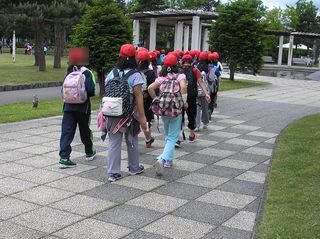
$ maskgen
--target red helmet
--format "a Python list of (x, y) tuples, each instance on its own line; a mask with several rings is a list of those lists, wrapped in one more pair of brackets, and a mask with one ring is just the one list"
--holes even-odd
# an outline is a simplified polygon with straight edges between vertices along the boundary
[(206, 52), (201, 52), (199, 55), (199, 60), (208, 60), (208, 53)]
[(186, 62), (186, 61), (190, 63), (194, 62), (193, 61), (193, 57), (189, 54), (185, 54), (182, 58), (182, 64)]
[(163, 63), (165, 66), (172, 67), (178, 65), (177, 57), (173, 54), (168, 54), (164, 59)]
[(157, 56), (156, 52), (151, 52), (149, 53), (149, 57), (151, 60), (155, 60)]
[(218, 53), (216, 52), (211, 53), (214, 55), (214, 59), (219, 59), (220, 57)]
[(146, 61), (150, 59), (148, 51), (143, 50), (139, 50), (136, 56), (136, 57), (138, 61)]

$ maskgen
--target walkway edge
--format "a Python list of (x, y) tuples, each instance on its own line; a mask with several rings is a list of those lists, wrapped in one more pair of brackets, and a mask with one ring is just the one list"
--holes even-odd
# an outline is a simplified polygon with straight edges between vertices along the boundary
[(41, 88), (54, 87), (61, 86), (63, 82), (62, 81), (60, 82), (50, 82), (36, 83), (32, 84), (14, 85), (8, 85), (0, 86), (0, 92), (7, 91), (21, 90), (30, 89)]

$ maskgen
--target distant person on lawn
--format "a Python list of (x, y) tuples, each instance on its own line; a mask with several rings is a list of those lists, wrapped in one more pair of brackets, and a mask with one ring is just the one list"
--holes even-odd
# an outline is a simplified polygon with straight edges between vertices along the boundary
[[(91, 106), (90, 97), (95, 96), (95, 79), (93, 74), (87, 67), (89, 60), (88, 50), (83, 48), (75, 48), (70, 50), (69, 55), (69, 65), (63, 87), (63, 96), (64, 100), (60, 144), (60, 153), (59, 151), (60, 159), (59, 164), (61, 168), (75, 167), (76, 163), (70, 160), (71, 148), (71, 144), (74, 138), (77, 126), (79, 126), (81, 140), (85, 147), (85, 158), (89, 161), (93, 160), (96, 155), (96, 151), (93, 147), (92, 138), (93, 140), (92, 132), (90, 128)], [(72, 100), (70, 96), (73, 96), (69, 93), (72, 89), (72, 87), (67, 88), (67, 79), (70, 79), (70, 74), (75, 75), (79, 74), (78, 78), (84, 78), (84, 84), (86, 95), (83, 99), (84, 102), (78, 102), (77, 99)], [(74, 80), (78, 79), (75, 76)]]

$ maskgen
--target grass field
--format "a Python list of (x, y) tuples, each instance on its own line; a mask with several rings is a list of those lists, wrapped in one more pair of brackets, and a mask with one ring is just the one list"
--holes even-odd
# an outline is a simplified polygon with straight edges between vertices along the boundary
[(290, 125), (281, 135), (277, 143), (275, 153), (275, 159), (272, 164), (271, 172), (268, 179), (267, 199), (262, 224), (259, 229), (260, 239), (316, 239), (320, 238), (320, 128), (319, 124), (320, 120), (320, 114), (302, 118)]
[(244, 88), (254, 87), (256, 86), (269, 85), (270, 83), (265, 82), (246, 80), (242, 80), (236, 80), (232, 81), (228, 80), (222, 80), (220, 84), (220, 89), (218, 90), (223, 91), (232, 90)]
[(67, 57), (62, 58), (62, 69), (53, 69), (53, 55), (46, 55), (46, 72), (39, 72), (38, 67), (34, 66), (34, 56), (32, 55), (17, 54), (15, 63), (12, 62), (12, 58), (10, 54), (5, 54), (5, 53), (0, 55), (0, 75), (1, 73), (0, 82), (0, 86), (7, 85), (19, 85), (36, 83), (45, 82), (52, 82), (63, 81), (63, 77), (66, 71), (67, 65)]

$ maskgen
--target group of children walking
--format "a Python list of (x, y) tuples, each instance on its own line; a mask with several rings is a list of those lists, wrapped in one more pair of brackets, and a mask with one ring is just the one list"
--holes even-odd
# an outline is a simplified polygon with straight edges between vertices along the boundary
[[(156, 159), (154, 166), (157, 175), (162, 175), (164, 168), (173, 167), (175, 148), (181, 147), (179, 139), (184, 120), (184, 114), (187, 113), (189, 133), (188, 139), (191, 144), (198, 137), (197, 132), (207, 128), (213, 111), (216, 106), (217, 95), (222, 68), (218, 63), (219, 54), (215, 52), (207, 52), (191, 51), (187, 52), (177, 51), (165, 54), (165, 50), (149, 52), (144, 48), (136, 49), (134, 45), (124, 44), (120, 49), (118, 61), (114, 69), (105, 78), (105, 92), (102, 102), (101, 114), (104, 122), (103, 127), (109, 137), (107, 172), (108, 182), (114, 182), (122, 177), (120, 172), (122, 139), (124, 134), (127, 147), (128, 159), (128, 171), (131, 176), (144, 172), (144, 167), (139, 163), (138, 134), (142, 131), (145, 137), (145, 147), (150, 148), (155, 140), (151, 132), (151, 124), (156, 116), (160, 116), (163, 122), (165, 143), (162, 152)], [(92, 133), (89, 127), (91, 110), (90, 105), (90, 97), (94, 95), (95, 80), (91, 71), (85, 67), (88, 63), (88, 53), (80, 48), (70, 50), (69, 59), (70, 67), (63, 86), (64, 110), (60, 143), (60, 159), (59, 163), (61, 168), (73, 167), (77, 164), (70, 160), (71, 148), (71, 143), (75, 134), (77, 123), (79, 126), (81, 141), (85, 146), (86, 160), (93, 160), (96, 154), (92, 142)], [(69, 79), (69, 73), (78, 72), (83, 76), (83, 87), (86, 91), (87, 97), (84, 102), (68, 102), (70, 91), (66, 83)], [(158, 73), (156, 62), (161, 62), (161, 69)], [(74, 76), (75, 83), (80, 80)]]

